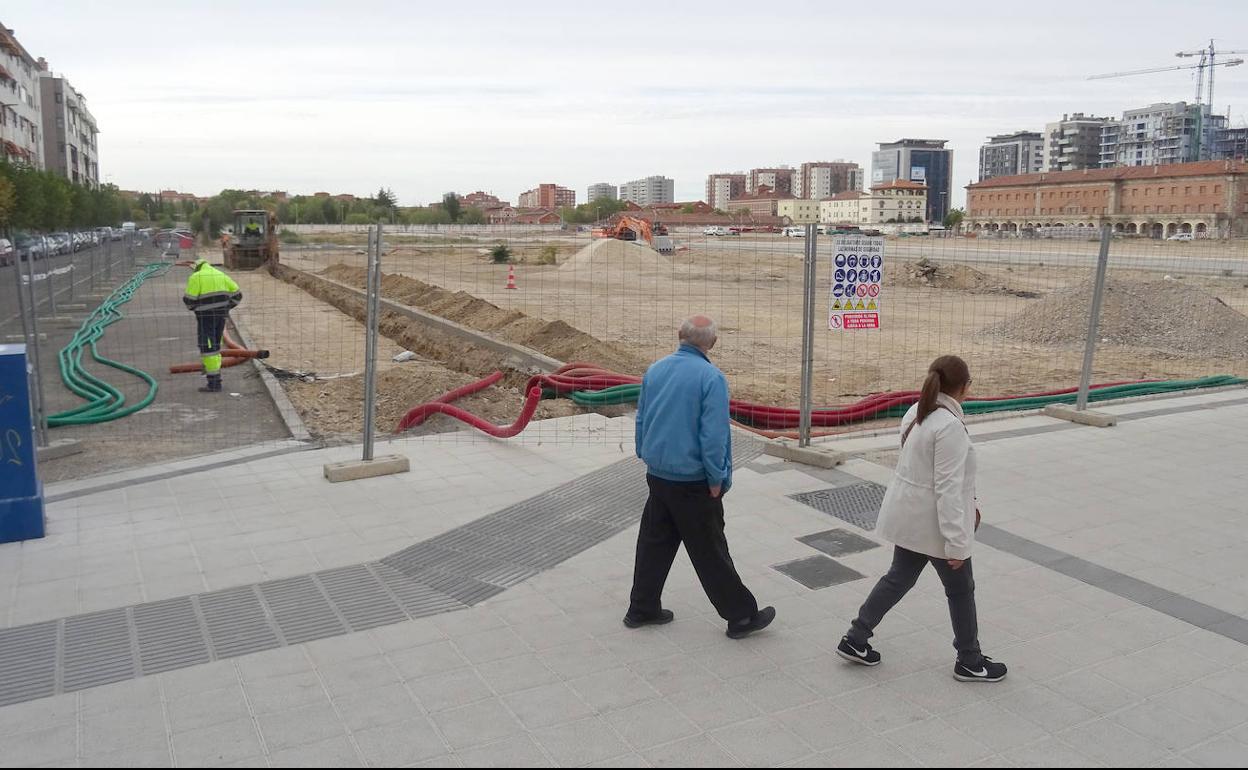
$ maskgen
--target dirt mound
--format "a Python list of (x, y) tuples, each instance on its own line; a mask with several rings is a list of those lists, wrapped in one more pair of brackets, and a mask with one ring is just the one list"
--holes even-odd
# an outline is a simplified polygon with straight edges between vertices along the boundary
[[(377, 429), (380, 434), (391, 432), (411, 407), (436, 399), (452, 389), (476, 381), (476, 376), (448, 370), (433, 362), (418, 360), (395, 367), (379, 374), (377, 382)], [(307, 423), (317, 433), (333, 437), (362, 433), (363, 375), (312, 382), (288, 381), (285, 386)], [(457, 406), (497, 424), (509, 424), (519, 415), (523, 401), (518, 388), (494, 386), (455, 402)], [(582, 412), (570, 401), (561, 399), (541, 402), (534, 419), (544, 419)], [(462, 428), (463, 424), (451, 418), (440, 415), (429, 419), (416, 433), (443, 432)]]
[[(1111, 280), (1107, 282), (1097, 336), (1109, 344), (1143, 348), (1192, 355), (1196, 354), (1237, 357), (1248, 356), (1248, 317), (1229, 307), (1218, 298), (1195, 287), (1172, 281), (1137, 281)], [(1019, 342), (1052, 345), (1072, 345), (1085, 343), (1093, 288), (1090, 283), (1058, 291), (1033, 304), (1024, 311), (985, 331), (986, 335)]]
[(933, 288), (990, 293), (1002, 293), (1027, 298), (1035, 298), (1041, 295), (1037, 292), (1019, 290), (1008, 286), (986, 274), (969, 266), (960, 264), (939, 264), (924, 257), (915, 262), (904, 262), (897, 268), (895, 276), (892, 280), (893, 285), (910, 288)]
[[(382, 294), (385, 298), (424, 310), (476, 330), (489, 333), (501, 339), (531, 348), (562, 361), (590, 361), (624, 373), (641, 374), (649, 362), (617, 345), (603, 341), (569, 325), (561, 320), (551, 321), (530, 317), (519, 311), (504, 309), (463, 291), (453, 292), (404, 275), (384, 274), (382, 278)], [(362, 268), (339, 264), (328, 267), (322, 274), (331, 279), (359, 288), (365, 285), (366, 271)]]
[(610, 239), (599, 239), (582, 248), (559, 267), (560, 272), (575, 272), (588, 274), (622, 268), (635, 272), (643, 272), (670, 269), (671, 263), (669, 259), (645, 245), (639, 243)]

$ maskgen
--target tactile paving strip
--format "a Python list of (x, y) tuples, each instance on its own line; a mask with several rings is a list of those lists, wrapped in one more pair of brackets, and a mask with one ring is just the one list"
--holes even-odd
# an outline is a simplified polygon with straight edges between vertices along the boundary
[[(82, 689), (457, 610), (477, 604), (616, 535), (637, 521), (647, 494), (644, 466), (632, 457), (377, 561), (301, 576), (0, 630), (0, 707)], [(738, 435), (734, 441), (734, 458), (739, 466), (762, 454), (760, 441)]]
[(793, 499), (867, 531), (874, 530), (886, 489), (885, 487), (871, 482), (865, 482), (845, 486), (789, 495)]

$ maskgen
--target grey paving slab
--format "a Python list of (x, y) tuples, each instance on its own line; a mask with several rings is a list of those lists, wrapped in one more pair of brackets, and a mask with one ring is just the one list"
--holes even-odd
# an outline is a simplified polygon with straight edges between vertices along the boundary
[(806, 587), (812, 589), (819, 589), (865, 578), (864, 575), (826, 556), (816, 555), (776, 565), (772, 568), (791, 578)]

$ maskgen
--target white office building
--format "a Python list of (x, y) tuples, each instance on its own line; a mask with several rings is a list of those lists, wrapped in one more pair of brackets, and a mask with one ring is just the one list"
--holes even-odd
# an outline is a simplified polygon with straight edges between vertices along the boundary
[(587, 202), (591, 203), (598, 200), (616, 200), (618, 195), (618, 190), (615, 185), (608, 183), (597, 183), (589, 186), (587, 192)]
[(628, 182), (619, 187), (619, 200), (628, 201), (642, 207), (675, 202), (674, 189), (674, 180), (663, 176), (656, 175)]

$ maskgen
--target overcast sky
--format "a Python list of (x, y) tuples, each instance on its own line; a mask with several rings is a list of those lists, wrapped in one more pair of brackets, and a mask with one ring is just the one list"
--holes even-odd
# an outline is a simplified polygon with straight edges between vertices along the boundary
[[(1173, 53), (1206, 45), (1211, 36), (1227, 49), (1248, 48), (1248, 4), (1239, 0), (1145, 0), (1058, 5), (894, 0), (890, 3), (638, 1), (618, 6), (569, 2), (253, 2), (60, 2), (7, 0), (0, 18), (35, 57), (42, 56), (82, 92), (99, 123), (102, 176), (125, 189), (172, 188), (207, 195), (225, 187), (366, 193), (391, 186), (405, 206), (429, 202), (447, 191), (487, 190), (509, 200), (541, 181), (573, 187), (582, 202), (588, 184), (662, 174), (675, 178), (678, 200), (702, 199), (707, 173), (845, 157), (868, 168), (874, 143), (908, 137), (948, 139), (955, 150), (955, 201), (977, 174), (977, 149), (988, 134), (1040, 129), (1066, 112), (1109, 114), (1154, 102), (1193, 99), (1196, 84), (1190, 70), (1088, 82), (1091, 74), (1184, 64)], [(1215, 104), (1240, 124), (1248, 113), (1247, 67), (1220, 69)]]

